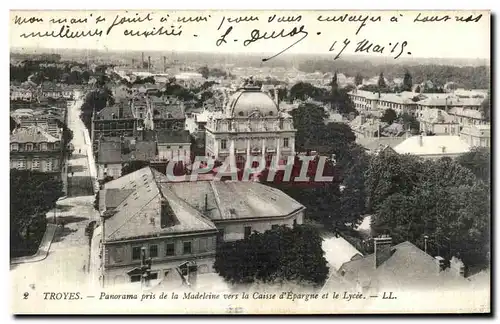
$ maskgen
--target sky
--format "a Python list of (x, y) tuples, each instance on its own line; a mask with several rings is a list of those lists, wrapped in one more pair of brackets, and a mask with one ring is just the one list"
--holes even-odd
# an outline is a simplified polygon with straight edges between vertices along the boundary
[[(490, 15), (488, 11), (272, 11), (139, 11), (116, 11), (97, 10), (93, 11), (10, 11), (10, 47), (65, 48), (111, 50), (132, 50), (151, 51), (157, 50), (238, 53), (264, 53), (277, 54), (299, 40), (286, 53), (331, 54), (334, 58), (347, 42), (343, 54), (366, 54), (375, 56), (409, 58), (413, 57), (486, 59), (490, 58)], [(75, 32), (90, 32), (102, 29), (102, 36), (78, 38), (44, 37), (34, 37), (22, 38), (22, 34), (53, 32), (57, 35), (64, 24), (64, 30)], [(320, 22), (317, 17), (338, 17), (343, 15), (350, 17), (380, 17), (380, 21), (371, 22), (369, 18), (364, 26), (359, 29), (362, 22)], [(142, 36), (125, 36), (127, 32), (157, 31), (161, 26), (166, 30), (183, 31), (180, 36), (159, 35), (146, 37)], [(420, 14), (421, 19), (425, 16), (451, 17), (447, 21), (421, 22), (413, 21)], [(149, 21), (138, 23), (124, 23), (113, 26), (114, 21), (119, 22), (123, 18), (146, 18), (149, 12)], [(477, 22), (457, 22), (455, 16), (461, 16), (465, 18), (471, 15), (475, 17), (482, 14), (481, 19)], [(18, 25), (14, 22), (16, 18), (28, 18), (34, 17), (43, 21)], [(177, 21), (181, 17), (203, 17), (206, 21), (181, 23)], [(356, 52), (359, 42), (366, 41), (366, 46), (373, 44), (368, 52)], [(251, 40), (253, 35), (270, 37), (274, 34), (275, 38), (259, 40), (245, 44), (245, 40)], [(296, 22), (278, 22), (279, 17), (295, 17)], [(253, 16), (254, 21), (228, 22), (235, 19)], [(217, 42), (230, 26), (232, 29), (223, 41), (217, 47)], [(65, 24), (50, 22), (50, 18), (59, 19), (69, 19)], [(82, 20), (86, 18), (88, 23), (71, 22), (71, 18)], [(273, 22), (268, 22), (269, 16), (277, 15)], [(106, 20), (98, 23), (95, 18), (100, 17)], [(391, 17), (396, 17), (398, 22), (390, 22)], [(110, 33), (106, 35), (107, 29), (112, 26)]]

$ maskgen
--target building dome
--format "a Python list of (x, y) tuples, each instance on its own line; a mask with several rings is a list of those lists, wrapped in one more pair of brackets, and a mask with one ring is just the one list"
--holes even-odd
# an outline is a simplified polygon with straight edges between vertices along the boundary
[(261, 91), (260, 87), (254, 85), (252, 80), (249, 80), (246, 84), (235, 93), (233, 94), (228, 103), (227, 110), (232, 117), (244, 117), (259, 116), (263, 117), (270, 116), (278, 116), (278, 107), (271, 97), (265, 92)]

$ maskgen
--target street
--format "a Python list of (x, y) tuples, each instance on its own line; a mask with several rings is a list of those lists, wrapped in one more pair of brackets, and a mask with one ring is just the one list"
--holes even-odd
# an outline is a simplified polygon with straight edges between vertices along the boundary
[(90, 142), (85, 139), (85, 128), (79, 117), (82, 102), (79, 100), (69, 107), (68, 116), (68, 125), (74, 134), (72, 142), (75, 149), (74, 153), (68, 162), (68, 196), (58, 200), (56, 209), (48, 212), (47, 217), (51, 222), (56, 215), (57, 224), (63, 224), (56, 232), (55, 236), (46, 259), (36, 262), (11, 265), (10, 271), (14, 285), (13, 296), (15, 301), (19, 299), (27, 299), (34, 294), (42, 298), (43, 292), (64, 291), (84, 291), (88, 289), (89, 277), (89, 239), (85, 234), (85, 228), (92, 221), (97, 220), (99, 216), (93, 205), (95, 197), (93, 191), (93, 182), (87, 156), (91, 151)]

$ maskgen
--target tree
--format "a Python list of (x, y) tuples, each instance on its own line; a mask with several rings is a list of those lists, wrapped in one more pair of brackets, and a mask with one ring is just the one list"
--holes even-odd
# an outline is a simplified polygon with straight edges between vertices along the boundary
[(478, 181), (469, 170), (450, 158), (443, 158), (436, 161), (425, 161), (413, 156), (374, 156), (367, 174), (367, 185), (371, 207), (374, 212), (372, 220), (372, 235), (390, 234), (396, 243), (408, 240), (422, 248), (425, 234), (429, 237), (431, 244), (428, 251), (433, 255), (442, 254), (448, 258), (458, 253), (467, 266), (484, 265), (487, 260), (486, 256), (489, 251), (489, 238), (488, 234), (490, 213), (490, 202), (489, 185), (482, 181)]
[(151, 164), (147, 161), (134, 160), (127, 162), (122, 165), (121, 176), (124, 176), (131, 173), (141, 169), (150, 165)]
[(363, 82), (363, 76), (359, 73), (357, 73), (355, 77), (355, 85), (358, 86), (362, 84)]
[(457, 158), (457, 162), (462, 166), (466, 168), (472, 172), (477, 178), (481, 180), (489, 183), (491, 180), (491, 153), (489, 148), (483, 147), (474, 147), (468, 152), (462, 155)]
[(201, 74), (203, 78), (207, 79), (209, 77), (209, 73), (210, 71), (208, 67), (207, 66), (203, 66), (198, 69), (198, 72)]
[(402, 90), (405, 91), (411, 91), (413, 86), (412, 77), (408, 70), (406, 70), (404, 75), (403, 84)]
[(383, 73), (382, 71), (379, 76), (378, 82), (377, 84), (380, 89), (385, 89), (387, 87)]
[(62, 188), (62, 182), (51, 174), (24, 170), (11, 169), (10, 180), (10, 241), (11, 257), (34, 254), (36, 251), (45, 231), (47, 221), (46, 217), (46, 213), (56, 206), (57, 200), (63, 195)]
[(325, 90), (317, 88), (309, 83), (302, 82), (298, 82), (291, 87), (290, 92), (290, 100), (292, 101), (296, 99), (304, 101), (308, 98), (316, 99), (320, 99), (325, 97)]
[(418, 133), (420, 128), (420, 124), (416, 118), (416, 117), (406, 112), (404, 112), (398, 116), (399, 122), (399, 123), (403, 124), (405, 129), (408, 130), (408, 129), (413, 133), (411, 134), (416, 134)]
[(481, 109), (482, 117), (488, 122), (490, 122), (491, 106), (490, 95), (490, 91), (488, 91), (488, 94), (485, 100), (483, 101), (481, 105)]
[(314, 228), (304, 225), (297, 225), (293, 229), (284, 226), (261, 233), (255, 232), (245, 239), (233, 242), (218, 244), (214, 266), (215, 270), (227, 281), (231, 283), (252, 283), (256, 282), (273, 283), (295, 282), (321, 286), (326, 280), (328, 273), (328, 269), (322, 246), (322, 239)]
[(380, 120), (389, 124), (392, 124), (397, 118), (397, 113), (391, 108), (389, 108), (385, 110)]
[(296, 141), (295, 144), (297, 152), (302, 152), (315, 146), (320, 145), (321, 141), (320, 139), (322, 135), (319, 130), (324, 127), (324, 121), (326, 118), (326, 113), (324, 109), (314, 104), (307, 103), (305, 104), (301, 104), (298, 108), (293, 110), (291, 113), (294, 123), (294, 127), (298, 130), (295, 137)]

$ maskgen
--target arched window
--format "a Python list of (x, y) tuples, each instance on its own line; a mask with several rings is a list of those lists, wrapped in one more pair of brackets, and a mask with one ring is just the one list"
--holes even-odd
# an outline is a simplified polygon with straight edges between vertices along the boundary
[(241, 110), (238, 114), (239, 116), (243, 116), (244, 114)]

